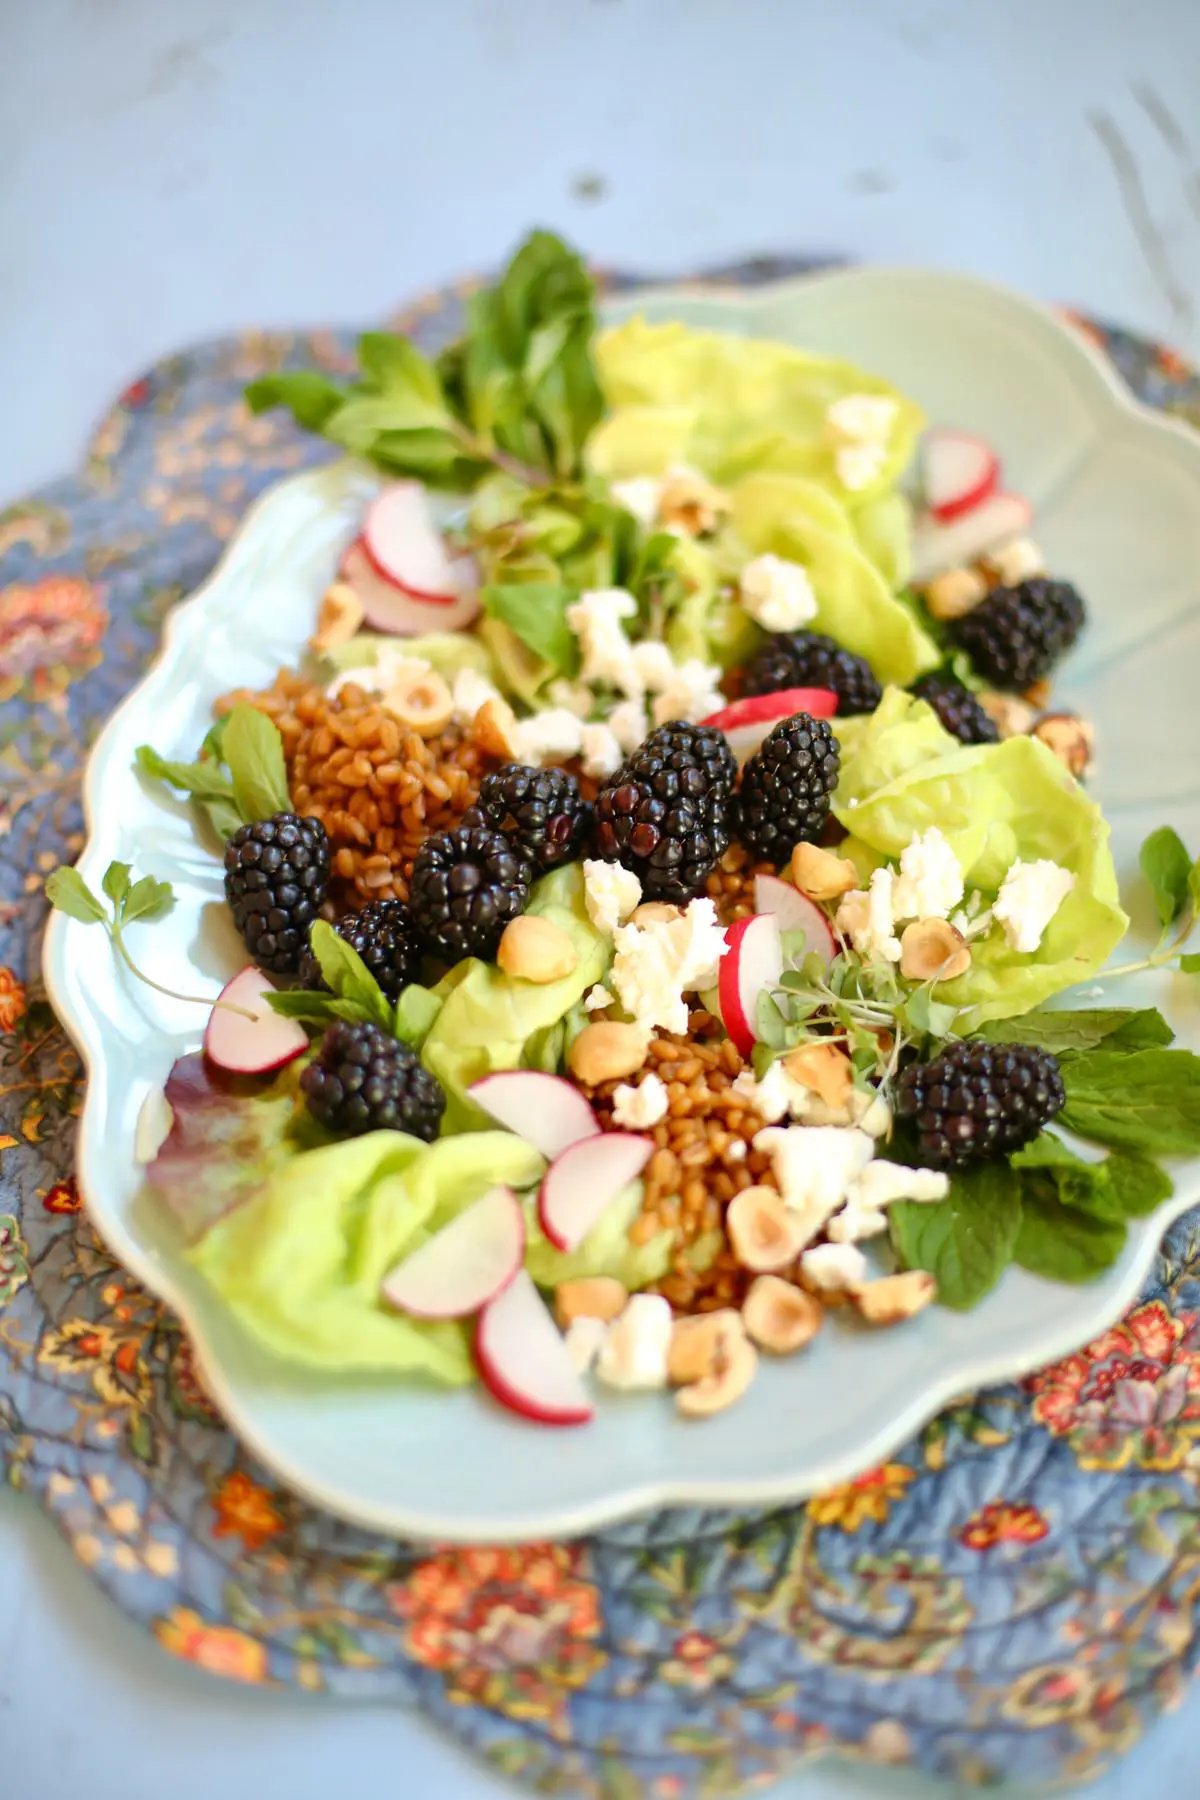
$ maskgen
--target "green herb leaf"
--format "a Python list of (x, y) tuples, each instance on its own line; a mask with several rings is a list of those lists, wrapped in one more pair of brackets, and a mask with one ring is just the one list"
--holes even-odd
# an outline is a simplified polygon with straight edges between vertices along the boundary
[(102, 890), (113, 904), (114, 911), (119, 915), (130, 886), (131, 869), (129, 864), (113, 860), (108, 866), (102, 879)]
[(1153, 1161), (1142, 1157), (1114, 1152), (1104, 1165), (1108, 1178), (1107, 1184), (1098, 1197), (1100, 1208), (1107, 1214), (1124, 1219), (1147, 1216), (1173, 1193), (1173, 1182), (1167, 1173)]
[(173, 909), (175, 897), (170, 883), (147, 875), (135, 882), (126, 896), (121, 916), (122, 925), (127, 925), (137, 921), (151, 923), (167, 915)]
[(74, 867), (63, 865), (51, 872), (47, 877), (44, 885), (47, 898), (52, 907), (84, 923), (107, 922), (108, 916), (106, 909)]
[(1180, 956), (1178, 966), (1181, 973), (1188, 974), (1200, 973), (1200, 953), (1185, 953)]
[(889, 1208), (892, 1242), (904, 1266), (928, 1269), (937, 1279), (939, 1301), (959, 1311), (971, 1308), (990, 1291), (1011, 1260), (1021, 1223), (1021, 1175), (1004, 1162), (994, 1162), (953, 1174), (947, 1198), (934, 1204), (899, 1202)]
[(427, 410), (441, 421), (450, 418), (437, 369), (408, 338), (391, 333), (367, 332), (360, 336), (358, 347), (359, 365), (365, 380), (384, 394), (407, 394), (422, 402)]
[[(230, 777), (217, 761), (206, 758), (192, 763), (175, 762), (164, 758), (149, 745), (140, 745), (135, 752), (135, 763), (139, 770), (152, 779), (159, 780), (202, 801), (224, 800), (233, 801), (233, 787)], [(210, 731), (206, 746), (212, 736)]]
[(1052, 1191), (1036, 1193), (1027, 1190), (1023, 1193), (1021, 1220), (1014, 1249), (1014, 1261), (1031, 1272), (1051, 1280), (1076, 1283), (1092, 1279), (1114, 1263), (1125, 1245), (1126, 1231), (1123, 1221), (1091, 1215), (1056, 1198)]
[(490, 617), (502, 620), (527, 647), (561, 673), (572, 677), (578, 668), (578, 645), (566, 618), (566, 608), (578, 597), (574, 591), (554, 582), (531, 581), (491, 585), (484, 588), (481, 596), (485, 612)]
[(1062, 1125), (1080, 1136), (1120, 1149), (1160, 1153), (1200, 1151), (1200, 1058), (1185, 1050), (1152, 1049), (1113, 1052), (1105, 1049), (1075, 1053), (1062, 1058), (1062, 1072), (1068, 1103), (1059, 1117)]
[(228, 839), (246, 823), (233, 798), (222, 798), (197, 802), (217, 836), (224, 840)]
[(429, 990), (416, 982), (402, 989), (395, 1006), (392, 1034), (418, 1052), (441, 1011), (442, 1001)]
[(330, 416), (344, 403), (344, 392), (321, 373), (306, 370), (266, 375), (249, 384), (244, 391), (244, 397), (251, 411), (257, 413), (282, 405), (290, 410), (297, 423), (307, 430), (321, 432)]
[(319, 919), (310, 930), (310, 946), (316, 958), (326, 985), (338, 999), (350, 1002), (362, 1009), (370, 1020), (390, 1032), (393, 1021), (392, 1009), (358, 952), (325, 921)]
[(269, 1005), (278, 1014), (305, 1022), (323, 1026), (340, 1019), (353, 1023), (378, 1023), (377, 1019), (371, 1009), (357, 1001), (339, 998), (333, 994), (300, 990), (271, 991), (266, 997)]
[(950, 1034), (957, 1015), (957, 1007), (934, 1000), (931, 991), (925, 986), (913, 991), (905, 1002), (900, 1015), (911, 1030), (918, 1034), (927, 1034), (941, 1040)]
[(1175, 1035), (1157, 1009), (1113, 1009), (1083, 1010), (1037, 1009), (1016, 1018), (987, 1022), (978, 1034), (992, 1042), (1028, 1043), (1057, 1053), (1094, 1050), (1101, 1045), (1110, 1050), (1133, 1050), (1168, 1045)]
[(232, 781), (234, 799), (245, 822), (267, 819), (274, 814), (291, 810), (282, 742), (278, 727), (254, 706), (240, 702), (230, 713), (221, 743)]
[(1140, 868), (1153, 893), (1161, 924), (1167, 928), (1180, 916), (1188, 902), (1192, 860), (1178, 833), (1171, 827), (1164, 825), (1149, 835), (1142, 844), (1139, 854)]

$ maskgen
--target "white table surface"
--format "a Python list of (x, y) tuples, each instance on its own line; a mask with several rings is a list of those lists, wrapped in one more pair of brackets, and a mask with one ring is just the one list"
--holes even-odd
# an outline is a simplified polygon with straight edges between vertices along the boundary
[[(0, 503), (69, 468), (110, 397), (158, 354), (239, 325), (371, 319), (419, 288), (498, 260), (530, 222), (557, 226), (602, 262), (664, 273), (773, 248), (967, 267), (1049, 298), (1071, 300), (1200, 352), (1200, 12), (1198, 0), (855, 0), (339, 0), (0, 0)], [(4, 1800), (144, 1800), (377, 1794), (479, 1800), (509, 1792), (401, 1713), (223, 1686), (165, 1658), (104, 1601), (33, 1509), (6, 1495), (0, 1498), (0, 1775)], [(1128, 1800), (1151, 1791), (1192, 1793), (1199, 1695), (1090, 1792), (1088, 1800)], [(928, 1785), (830, 1768), (801, 1772), (778, 1789), (782, 1800), (863, 1800), (929, 1793)]]

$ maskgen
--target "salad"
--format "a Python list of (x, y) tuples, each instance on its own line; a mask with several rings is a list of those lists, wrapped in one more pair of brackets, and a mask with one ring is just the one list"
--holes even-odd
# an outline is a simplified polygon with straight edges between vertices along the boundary
[[(1029, 509), (981, 440), (925, 420), (915, 402), (866, 370), (782, 344), (636, 320), (599, 331), (586, 269), (556, 237), (537, 232), (469, 309), (464, 336), (431, 361), (403, 338), (367, 333), (348, 389), (313, 371), (272, 374), (246, 393), (373, 465), (382, 479), (314, 612), (308, 651), (266, 691), (226, 694), (192, 762), (138, 750), (141, 779), (193, 807), (199, 839), (223, 860), (225, 896), (249, 962), (207, 1007), (203, 1047), (179, 1060), (138, 1121), (149, 1203), (174, 1222), (184, 1253), (248, 1331), (281, 1358), (313, 1369), (485, 1387), (499, 1404), (547, 1425), (585, 1424), (607, 1391), (670, 1389), (683, 1417), (716, 1414), (745, 1393), (762, 1358), (799, 1354), (820, 1330), (896, 1326), (932, 1304), (973, 1307), (1013, 1263), (1057, 1282), (1087, 1281), (1120, 1256), (1129, 1219), (1154, 1211), (1173, 1187), (1162, 1158), (1200, 1152), (1200, 1066), (1155, 1010), (1092, 1005), (1120, 973), (1200, 969), (1186, 945), (1200, 904), (1200, 871), (1170, 826), (1148, 838), (1141, 857), (1163, 932), (1149, 957), (1106, 968), (1127, 927), (1101, 810), (1087, 792), (1092, 726), (1053, 705), (1049, 677), (1087, 624), (1084, 598), (1041, 557)], [(107, 932), (115, 955), (140, 976), (130, 936), (170, 910), (170, 886), (114, 862), (97, 895), (68, 867), (46, 882), (53, 904)]]

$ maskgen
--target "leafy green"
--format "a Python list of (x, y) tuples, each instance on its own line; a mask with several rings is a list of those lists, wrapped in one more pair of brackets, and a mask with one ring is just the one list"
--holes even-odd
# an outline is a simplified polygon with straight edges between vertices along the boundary
[[(427, 661), (438, 673), (451, 680), (463, 670), (472, 670), (486, 677), (493, 677), (494, 669), (487, 648), (474, 634), (466, 632), (448, 632), (423, 635), (402, 640), (404, 656)], [(322, 664), (338, 672), (376, 666), (381, 651), (394, 653), (398, 640), (394, 637), (359, 631), (347, 643), (323, 652)]]
[(236, 806), (246, 822), (260, 820), (291, 809), (281, 735), (276, 725), (260, 709), (240, 702), (229, 713), (222, 739), (222, 753), (230, 774)]
[(1060, 1062), (1068, 1103), (1060, 1116), (1063, 1126), (1083, 1137), (1120, 1149), (1157, 1154), (1200, 1152), (1200, 1058), (1188, 1051), (1158, 1048), (1115, 1052), (1101, 1049), (1069, 1053)]
[(130, 865), (115, 860), (109, 864), (102, 878), (102, 891), (111, 904), (111, 911), (93, 892), (76, 869), (64, 865), (50, 872), (45, 879), (45, 893), (52, 907), (85, 924), (102, 924), (115, 954), (135, 978), (156, 991), (186, 1002), (210, 1006), (223, 1003), (214, 999), (180, 993), (157, 982), (142, 972), (133, 960), (124, 939), (124, 929), (135, 922), (152, 923), (169, 914), (174, 904), (174, 891), (167, 882), (148, 876), (133, 881)]
[(1175, 1035), (1157, 1009), (1086, 1009), (1074, 1010), (1039, 1008), (1014, 1019), (989, 1020), (981, 1027), (979, 1035), (992, 1042), (1031, 1044), (1056, 1053), (1074, 1050), (1092, 1050), (1103, 1044), (1110, 1050), (1132, 1050), (1169, 1045)]
[(52, 907), (83, 923), (101, 922), (107, 919), (106, 909), (74, 867), (63, 865), (51, 872), (45, 883), (46, 896)]
[(503, 621), (522, 642), (557, 673), (574, 676), (578, 667), (577, 641), (566, 619), (566, 608), (578, 597), (577, 593), (557, 582), (516, 582), (485, 586), (480, 597), (488, 617)]
[(526, 1201), (526, 1244), (525, 1265), (533, 1280), (541, 1287), (552, 1288), (565, 1281), (600, 1275), (615, 1277), (632, 1293), (669, 1273), (677, 1230), (671, 1226), (663, 1229), (642, 1246), (630, 1242), (629, 1231), (640, 1209), (642, 1185), (637, 1181), (615, 1198), (587, 1238), (573, 1252), (560, 1252), (544, 1236), (538, 1218), (535, 1200)]
[(969, 1310), (991, 1290), (1013, 1257), (1021, 1222), (1021, 1174), (1000, 1160), (953, 1173), (947, 1198), (937, 1203), (898, 1202), (889, 1209), (892, 1243), (904, 1267), (928, 1269), (936, 1277), (940, 1302), (956, 1310)]
[(1177, 832), (1169, 826), (1163, 826), (1149, 835), (1142, 844), (1139, 855), (1140, 868), (1152, 890), (1162, 927), (1167, 928), (1181, 915), (1188, 903), (1192, 860)]
[(360, 1006), (368, 1019), (390, 1031), (393, 1017), (392, 1010), (375, 979), (355, 948), (324, 920), (316, 920), (310, 931), (310, 947), (319, 965), (322, 977), (329, 989), (340, 998)]
[(441, 1010), (442, 1002), (433, 992), (416, 982), (403, 989), (396, 1002), (392, 1030), (395, 1037), (417, 1051), (421, 1049)]
[(1144, 1216), (1154, 1211), (1173, 1191), (1172, 1179), (1153, 1161), (1139, 1156), (1113, 1152), (1104, 1165), (1108, 1178), (1107, 1186), (1098, 1195), (1093, 1203), (1095, 1210), (1125, 1219)]
[(1063, 1202), (1051, 1192), (1030, 1192), (1027, 1186), (1023, 1194), (1021, 1218), (1012, 1259), (1030, 1272), (1052, 1280), (1075, 1283), (1093, 1278), (1116, 1262), (1125, 1244), (1126, 1232), (1123, 1221), (1090, 1214)]
[(831, 723), (839, 743), (841, 762), (836, 795), (839, 807), (852, 811), (862, 800), (918, 767), (958, 752), (961, 744), (944, 729), (930, 705), (895, 686), (888, 686), (874, 713), (835, 718)]
[(889, 588), (894, 592), (905, 588), (911, 574), (912, 507), (907, 497), (898, 491), (874, 496), (852, 510), (851, 517), (860, 547), (879, 570)]

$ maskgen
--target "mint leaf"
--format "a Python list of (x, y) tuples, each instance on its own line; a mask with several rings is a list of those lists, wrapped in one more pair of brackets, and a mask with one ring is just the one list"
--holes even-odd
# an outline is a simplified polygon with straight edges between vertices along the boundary
[(1023, 1192), (1021, 1221), (1014, 1248), (1014, 1261), (1032, 1273), (1051, 1280), (1074, 1283), (1090, 1280), (1111, 1266), (1120, 1255), (1126, 1240), (1125, 1224), (1118, 1219), (1099, 1218), (1064, 1203), (1050, 1191), (1032, 1192)]
[(266, 375), (252, 382), (244, 389), (244, 398), (251, 411), (257, 414), (281, 405), (287, 407), (299, 425), (310, 431), (321, 432), (329, 418), (344, 403), (345, 393), (325, 376), (315, 371), (296, 371)]
[(437, 370), (407, 338), (392, 333), (366, 332), (360, 336), (358, 347), (359, 366), (365, 381), (387, 395), (401, 394), (409, 396), (442, 422), (448, 420), (449, 414)]
[(1061, 1065), (1068, 1103), (1059, 1117), (1061, 1124), (1078, 1135), (1120, 1149), (1158, 1153), (1200, 1151), (1200, 1058), (1187, 1051), (1157, 1048), (1126, 1052), (1101, 1050), (1065, 1055)]
[(1200, 973), (1200, 953), (1185, 953), (1179, 957), (1178, 967), (1181, 973), (1188, 974)]
[(326, 985), (338, 999), (352, 1003), (369, 1020), (390, 1033), (394, 1015), (379, 986), (356, 950), (323, 919), (313, 923), (310, 934), (310, 946), (316, 958)]
[(1180, 915), (1188, 904), (1190, 879), (1192, 874), (1192, 859), (1178, 834), (1172, 827), (1164, 826), (1150, 834), (1142, 844), (1139, 854), (1139, 861), (1142, 872), (1152, 890), (1160, 921), (1164, 928), (1169, 927)]
[(899, 1202), (889, 1208), (892, 1243), (904, 1267), (928, 1269), (937, 1279), (939, 1301), (959, 1311), (971, 1308), (989, 1292), (1010, 1262), (1020, 1227), (1022, 1206), (1020, 1173), (1001, 1161), (953, 1173), (947, 1198), (934, 1204)]
[(233, 799), (219, 798), (197, 802), (207, 817), (216, 835), (222, 839), (227, 840), (246, 823)]
[(1019, 1017), (984, 1023), (978, 1035), (994, 1043), (1029, 1043), (1056, 1053), (1093, 1050), (1102, 1044), (1109, 1049), (1140, 1049), (1169, 1044), (1175, 1035), (1157, 1009), (1126, 1009), (1111, 1008), (1085, 1010), (1037, 1009)]
[(151, 923), (165, 916), (172, 910), (175, 898), (171, 884), (147, 875), (134, 883), (126, 896), (121, 917), (122, 924), (127, 925), (137, 921)]
[(487, 616), (502, 620), (527, 647), (561, 673), (572, 676), (578, 668), (578, 649), (575, 637), (566, 620), (566, 609), (577, 597), (574, 591), (554, 582), (532, 581), (489, 585), (482, 590), (482, 602)]
[(921, 987), (912, 992), (902, 1008), (902, 1017), (913, 1032), (941, 1039), (949, 1034), (956, 1018), (958, 1009), (951, 1005), (935, 1001), (929, 988)]
[(402, 990), (395, 1004), (392, 1035), (418, 1052), (441, 1011), (442, 1001), (428, 989), (414, 982)]
[(149, 745), (140, 745), (135, 752), (135, 764), (142, 773), (182, 791), (201, 801), (220, 800), (232, 801), (233, 786), (229, 776), (216, 760), (205, 759), (190, 763), (175, 762), (164, 758)]
[[(395, 391), (380, 395), (364, 395), (348, 400), (325, 424), (324, 435), (357, 454), (370, 455), (378, 438), (386, 434), (425, 431), (445, 432), (450, 416), (414, 392)], [(453, 445), (453, 454), (460, 454), (459, 445)]]
[(53, 908), (84, 923), (107, 922), (108, 915), (103, 905), (74, 867), (62, 865), (47, 876), (44, 887), (48, 901)]
[(1114, 1152), (1103, 1165), (1109, 1179), (1097, 1196), (1093, 1208), (1107, 1216), (1129, 1219), (1152, 1213), (1173, 1191), (1173, 1182), (1163, 1169), (1148, 1159), (1132, 1155)]
[(129, 864), (113, 860), (108, 866), (102, 879), (102, 889), (106, 896), (112, 901), (115, 912), (119, 914), (130, 886), (131, 869)]
[(230, 712), (222, 741), (222, 750), (229, 768), (235, 802), (245, 822), (268, 819), (274, 813), (291, 811), (282, 741), (278, 728), (265, 714), (247, 703), (239, 703)]
[(340, 998), (331, 993), (314, 992), (303, 990), (282, 990), (271, 992), (266, 996), (269, 1006), (280, 1015), (316, 1025), (325, 1026), (337, 1019), (353, 1023), (379, 1023), (371, 1008), (356, 1001)]

